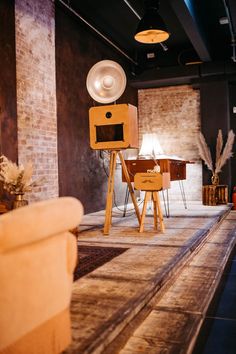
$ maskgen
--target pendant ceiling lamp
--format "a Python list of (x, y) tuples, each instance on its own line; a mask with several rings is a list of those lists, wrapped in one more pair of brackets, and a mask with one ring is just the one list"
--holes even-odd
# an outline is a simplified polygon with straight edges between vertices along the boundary
[(162, 42), (168, 39), (170, 35), (165, 24), (163, 20), (158, 12), (159, 6), (159, 1), (155, 0), (146, 1), (147, 7), (146, 11), (143, 17), (139, 23), (134, 37), (136, 41), (146, 44), (153, 44)]

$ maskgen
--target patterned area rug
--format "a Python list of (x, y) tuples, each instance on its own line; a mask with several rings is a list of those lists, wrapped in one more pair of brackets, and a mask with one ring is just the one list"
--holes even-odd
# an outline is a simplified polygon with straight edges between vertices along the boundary
[(74, 281), (78, 279), (91, 272), (102, 265), (126, 251), (128, 248), (105, 247), (93, 246), (83, 246), (79, 245), (78, 248), (79, 261), (74, 273)]

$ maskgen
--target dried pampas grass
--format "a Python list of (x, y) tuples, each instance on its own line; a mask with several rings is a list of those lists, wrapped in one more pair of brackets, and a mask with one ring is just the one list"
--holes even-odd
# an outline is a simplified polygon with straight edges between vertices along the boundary
[(220, 129), (218, 133), (216, 145), (216, 161), (219, 161), (223, 146), (223, 139), (222, 130)]
[(210, 150), (208, 146), (202, 133), (200, 132), (197, 144), (199, 150), (199, 154), (201, 158), (212, 173), (215, 174), (219, 173), (226, 162), (229, 158), (233, 156), (233, 152), (232, 151), (235, 135), (232, 129), (229, 131), (227, 141), (223, 150), (223, 139), (222, 132), (223, 131), (219, 130), (216, 143), (216, 152), (215, 167), (214, 169), (211, 155)]
[(0, 158), (0, 180), (3, 184), (4, 189), (11, 194), (23, 193), (32, 191), (33, 188), (41, 185), (45, 181), (43, 177), (35, 181), (32, 181), (33, 170), (33, 166), (31, 162), (28, 162), (25, 166), (21, 165), (19, 166), (11, 161), (6, 156), (2, 155)]
[(229, 158), (233, 156), (233, 152), (232, 151), (235, 135), (233, 131), (231, 129), (228, 134), (227, 142), (226, 143), (223, 151), (220, 155), (216, 160), (215, 169), (215, 173), (219, 173), (226, 162)]
[(213, 171), (213, 166), (212, 159), (209, 147), (208, 146), (206, 143), (205, 139), (202, 133), (200, 131), (199, 136), (199, 138), (197, 142), (198, 147), (199, 151), (199, 154), (201, 158), (204, 162), (205, 163), (209, 170)]

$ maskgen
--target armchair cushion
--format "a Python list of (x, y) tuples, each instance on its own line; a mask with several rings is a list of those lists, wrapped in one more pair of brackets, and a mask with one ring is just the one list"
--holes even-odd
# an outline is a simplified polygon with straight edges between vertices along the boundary
[[(34, 338), (31, 344), (30, 354), (36, 353), (33, 343), (43, 341), (42, 332), (49, 342), (43, 345), (48, 348), (45, 353), (59, 353), (70, 343), (69, 312), (69, 307), (71, 295), (71, 289), (73, 278), (73, 271), (76, 261), (77, 249), (75, 237), (68, 231), (78, 225), (84, 212), (81, 203), (73, 197), (63, 197), (36, 203), (12, 211), (0, 217), (0, 284), (1, 288), (0, 295), (0, 351), (14, 348), (14, 354), (19, 353), (17, 343), (21, 343), (22, 348), (22, 338), (26, 337), (28, 344)], [(65, 327), (57, 319), (61, 315), (65, 320)], [(60, 343), (62, 337), (62, 343), (57, 345), (57, 339)], [(65, 339), (63, 333), (67, 333)], [(51, 345), (50, 341), (55, 343)], [(23, 350), (25, 351), (23, 341)]]

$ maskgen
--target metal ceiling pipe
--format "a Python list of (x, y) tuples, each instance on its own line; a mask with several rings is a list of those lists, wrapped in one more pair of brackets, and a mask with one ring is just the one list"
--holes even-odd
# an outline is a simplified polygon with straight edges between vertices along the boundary
[(236, 62), (236, 43), (235, 34), (233, 30), (233, 27), (230, 12), (228, 6), (226, 2), (226, 0), (222, 0), (223, 2), (226, 13), (227, 19), (228, 17), (228, 22), (231, 38), (231, 42), (233, 53), (232, 57), (231, 57), (234, 62)]
[(92, 25), (84, 18), (79, 14), (70, 6), (62, 0), (58, 0), (61, 4), (71, 12), (97, 34), (114, 48), (130, 61), (135, 65), (138, 65), (138, 63), (126, 53), (115, 44), (108, 38), (102, 33), (98, 30)]
[(131, 10), (136, 16), (140, 21), (141, 19), (141, 17), (132, 6), (129, 2), (128, 0), (124, 0), (124, 1)]

